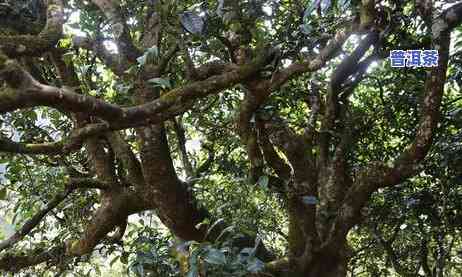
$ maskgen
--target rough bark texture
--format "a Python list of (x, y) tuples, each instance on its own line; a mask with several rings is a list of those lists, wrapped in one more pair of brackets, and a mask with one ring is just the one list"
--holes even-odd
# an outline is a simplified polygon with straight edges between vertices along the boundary
[[(355, 22), (341, 30), (325, 44), (317, 56), (274, 71), (269, 78), (261, 74), (282, 53), (269, 45), (254, 49), (249, 49), (250, 33), (245, 28), (225, 38), (232, 62), (226, 63), (211, 62), (196, 68), (182, 42), (164, 51), (158, 61), (143, 68), (134, 80), (133, 106), (123, 107), (83, 93), (72, 64), (64, 63), (62, 50), (56, 48), (56, 42), (62, 37), (63, 5), (61, 1), (48, 1), (46, 25), (40, 33), (1, 36), (0, 75), (5, 83), (0, 92), (0, 113), (42, 106), (52, 107), (62, 112), (72, 120), (75, 130), (63, 141), (32, 144), (11, 141), (7, 138), (0, 138), (0, 151), (21, 154), (65, 155), (84, 148), (94, 174), (93, 178), (71, 182), (70, 188), (99, 189), (100, 205), (79, 240), (71, 241), (50, 250), (40, 250), (38, 255), (0, 256), (0, 270), (13, 271), (56, 259), (56, 254), (70, 257), (88, 254), (115, 229), (119, 230), (118, 237), (123, 237), (128, 215), (152, 209), (174, 235), (183, 240), (214, 240), (226, 225), (217, 226), (212, 234), (206, 237), (207, 226), (195, 227), (213, 216), (199, 204), (189, 184), (180, 180), (174, 167), (164, 122), (189, 110), (197, 100), (240, 84), (244, 87), (245, 93), (236, 118), (237, 134), (248, 153), (250, 185), (254, 185), (269, 167), (275, 174), (269, 177), (269, 187), (283, 194), (289, 222), (289, 256), (272, 262), (274, 256), (261, 246), (258, 252), (259, 257), (269, 262), (265, 270), (278, 276), (337, 277), (345, 276), (350, 255), (346, 234), (361, 220), (361, 210), (374, 192), (383, 187), (394, 186), (417, 173), (416, 165), (425, 157), (431, 145), (438, 122), (447, 69), (450, 33), (462, 20), (462, 4), (456, 4), (433, 22), (433, 46), (440, 51), (440, 64), (428, 73), (420, 120), (414, 140), (391, 167), (377, 161), (356, 172), (350, 170), (348, 160), (349, 144), (355, 143), (355, 134), (348, 117), (348, 99), (356, 85), (352, 77), (359, 82), (375, 54), (369, 55), (367, 50), (380, 48), (381, 39), (388, 34), (378, 27), (373, 1), (362, 1), (359, 25)], [(256, 112), (272, 93), (290, 80), (304, 73), (318, 71), (341, 52), (344, 43), (351, 33), (366, 34), (356, 47), (334, 70), (327, 88), (327, 97), (321, 98), (316, 83), (310, 84), (306, 129), (301, 133), (294, 130), (277, 115), (267, 118)], [(154, 13), (147, 19), (142, 41), (135, 43), (117, 1), (93, 0), (94, 4), (110, 22), (120, 56), (116, 58), (87, 39), (76, 42), (74, 46), (90, 49), (117, 75), (127, 77), (125, 72), (148, 47), (160, 46), (163, 26), (158, 14)], [(39, 56), (48, 51), (64, 86), (59, 87), (43, 84), (23, 67), (18, 59), (24, 56)], [(147, 84), (149, 79), (163, 77), (169, 62), (182, 49), (189, 81), (185, 85), (164, 92)], [(54, 199), (16, 234), (0, 244), (0, 251), (7, 249), (26, 236), (50, 210), (54, 208), (70, 193), (70, 189)], [(201, 169), (191, 167), (185, 147), (185, 135), (180, 123), (176, 122), (176, 132), (187, 176), (196, 176)], [(224, 1), (225, 10), (234, 16), (229, 20), (239, 20), (238, 5), (233, 1)], [(126, 141), (123, 130), (135, 127), (138, 150)], [(116, 175), (116, 165), (119, 161), (125, 173), (125, 182)], [(237, 244), (248, 246), (255, 242), (252, 237), (247, 237)]]

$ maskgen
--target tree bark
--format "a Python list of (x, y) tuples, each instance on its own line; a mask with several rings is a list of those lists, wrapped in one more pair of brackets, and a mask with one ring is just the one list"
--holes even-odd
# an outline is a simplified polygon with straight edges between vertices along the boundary
[(314, 259), (312, 263), (309, 264), (307, 269), (302, 276), (309, 277), (345, 277), (347, 274), (347, 269), (348, 259), (345, 253), (345, 246), (340, 244), (338, 252), (330, 255), (326, 254), (321, 254)]

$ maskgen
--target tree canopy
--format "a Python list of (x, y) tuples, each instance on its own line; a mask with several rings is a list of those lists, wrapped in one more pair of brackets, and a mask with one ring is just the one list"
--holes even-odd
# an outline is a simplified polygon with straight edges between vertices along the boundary
[[(462, 142), (462, 2), (450, 0), (379, 1), (367, 0), (218, 0), (214, 1), (140, 0), (0, 0), (0, 273), (10, 276), (210, 276), (288, 276), (292, 277), (401, 276), (441, 277), (462, 275)], [(435, 66), (392, 67), (389, 54), (395, 50), (438, 50)]]

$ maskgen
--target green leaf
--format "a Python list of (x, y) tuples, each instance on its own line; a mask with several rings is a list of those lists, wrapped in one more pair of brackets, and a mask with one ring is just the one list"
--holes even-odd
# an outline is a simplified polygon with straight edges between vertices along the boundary
[(153, 58), (158, 58), (159, 54), (159, 52), (157, 46), (153, 46), (153, 47), (148, 48), (146, 52), (147, 52), (148, 56), (152, 57)]
[(199, 16), (199, 15), (195, 13), (190, 11), (187, 11), (180, 15), (180, 21), (185, 30), (190, 33), (196, 35), (200, 35), (203, 33), (205, 25), (203, 18)]
[(152, 84), (155, 87), (161, 87), (163, 89), (169, 89), (171, 88), (171, 84), (169, 80), (170, 79), (160, 78), (153, 78), (148, 80), (148, 83)]
[(142, 67), (146, 65), (147, 64), (154, 63), (158, 57), (159, 55), (158, 49), (155, 45), (154, 47), (148, 48), (145, 53), (141, 56), (137, 58), (137, 60), (138, 64)]
[(204, 258), (207, 263), (217, 265), (222, 265), (226, 263), (226, 258), (224, 253), (217, 249), (212, 248), (208, 250)]
[(265, 175), (261, 176), (260, 177), (258, 180), (257, 184), (262, 187), (265, 188), (269, 187), (268, 186), (269, 181), (269, 177)]
[(147, 56), (148, 55), (144, 54), (143, 55), (137, 58), (137, 61), (139, 65), (143, 67), (146, 64), (147, 60)]

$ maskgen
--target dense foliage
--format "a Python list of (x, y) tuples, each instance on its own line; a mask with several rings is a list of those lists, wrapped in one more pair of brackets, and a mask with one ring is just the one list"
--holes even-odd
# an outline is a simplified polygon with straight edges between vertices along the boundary
[[(462, 272), (462, 114), (462, 2), (429, 0), (404, 1), (344, 0), (215, 0), (211, 1), (143, 0), (1, 0), (0, 9), (0, 274), (8, 276), (229, 276), (305, 276), (312, 277), (373, 276), (460, 276)], [(391, 68), (390, 50), (437, 49), (440, 53), (438, 67)]]

